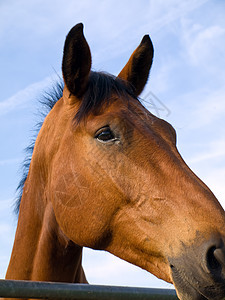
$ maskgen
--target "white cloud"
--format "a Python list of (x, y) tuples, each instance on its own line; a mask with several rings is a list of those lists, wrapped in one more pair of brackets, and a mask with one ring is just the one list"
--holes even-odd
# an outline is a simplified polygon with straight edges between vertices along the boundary
[(16, 164), (22, 161), (20, 160), (22, 159), (16, 158), (12, 158), (14, 159), (10, 159), (0, 160), (0, 167), (3, 166), (11, 164), (15, 164), (16, 162)]
[(0, 212), (7, 212), (8, 209), (9, 211), (9, 207), (10, 209), (12, 203), (12, 199), (8, 199), (4, 200), (0, 200)]
[(224, 183), (225, 175), (225, 135), (219, 139), (210, 139), (205, 145), (203, 153), (199, 151), (194, 155), (190, 156), (186, 159), (189, 165), (197, 174), (212, 191), (215, 195), (224, 208), (225, 210), (225, 187)]
[(38, 41), (42, 42), (43, 46), (54, 37), (57, 38), (62, 36), (64, 31), (63, 40), (68, 30), (74, 25), (79, 22), (85, 23), (85, 32), (91, 44), (98, 48), (95, 58), (94, 63), (104, 61), (110, 57), (114, 57), (125, 53), (128, 49), (132, 50), (135, 45), (140, 41), (135, 39), (138, 35), (140, 40), (142, 35), (148, 33), (156, 33), (185, 14), (196, 9), (205, 3), (207, 0), (200, 0), (180, 1), (176, 0), (162, 1), (151, 1), (142, 5), (136, 1), (129, 2), (129, 0), (118, 2), (115, 9), (115, 1), (80, 1), (75, 4), (73, 0), (68, 0), (65, 6), (60, 0), (46, 2), (42, 0), (38, 0), (34, 2), (30, 2), (26, 0), (22, 0), (15, 2), (10, 1), (2, 5), (0, 12), (0, 39), (7, 42), (9, 38), (15, 44), (23, 41), (27, 46), (32, 47), (33, 42), (39, 45)]
[(207, 90), (203, 93), (194, 95), (192, 99), (197, 99), (196, 103), (195, 104), (195, 108), (192, 113), (192, 121), (193, 119), (192, 126), (193, 128), (202, 127), (211, 124), (213, 127), (213, 123), (219, 119), (225, 124), (225, 117), (224, 119), (225, 111), (225, 89), (223, 86), (222, 88), (214, 91), (214, 90)]
[(161, 0), (159, 1), (152, 1), (149, 7), (149, 11), (154, 18), (154, 29), (158, 31), (159, 31), (164, 27), (165, 27), (176, 20), (179, 19), (200, 7), (202, 5), (207, 2), (207, 0), (203, 0), (197, 1), (193, 0), (187, 1), (179, 1), (175, 0), (165, 1)]
[(225, 168), (224, 159), (222, 160), (217, 163), (221, 163), (221, 166), (216, 166), (215, 162), (213, 163), (209, 163), (208, 161), (191, 163), (190, 164), (192, 168), (205, 184), (209, 187), (225, 210), (225, 187), (224, 183), (225, 173)]
[[(0, 30), (6, 39), (5, 35), (15, 24), (15, 19), (21, 19), (17, 26), (17, 31), (15, 31), (15, 38), (18, 38), (18, 31), (27, 30), (33, 30), (29, 32), (34, 37), (33, 42), (43, 36), (48, 38), (52, 37), (61, 26), (65, 26), (64, 20), (68, 23), (74, 24), (78, 21), (78, 17), (85, 20), (87, 24), (85, 30), (90, 39), (90, 43), (94, 45), (93, 53), (94, 57), (93, 61), (95, 66), (101, 67), (105, 60), (114, 58), (134, 49), (140, 41), (143, 34), (150, 31), (154, 33), (160, 31), (162, 27), (166, 27), (170, 23), (205, 3), (206, 1), (197, 1), (181, 2), (176, 0), (153, 2), (146, 6), (142, 6), (137, 2), (131, 4), (130, 1), (120, 2), (120, 9), (112, 10), (113, 5), (112, 1), (102, 3), (95, 12), (99, 17), (95, 16), (95, 20), (92, 26), (87, 26), (93, 18), (93, 12), (96, 7), (96, 3), (88, 0), (88, 4), (83, 2), (76, 4), (76, 11), (73, 10), (74, 5), (74, 1), (69, 1), (63, 10), (59, 19), (55, 22), (55, 14), (58, 14), (58, 10), (61, 5), (61, 1), (56, 1), (53, 7), (51, 2), (49, 5), (44, 4), (45, 9), (42, 14), (35, 13), (39, 7), (43, 6), (44, 1), (40, 0), (34, 3), (30, 4), (25, 0), (14, 3), (9, 2), (9, 5), (3, 5), (1, 12), (1, 21), (2, 26)], [(40, 82), (34, 83), (23, 90), (18, 92), (10, 98), (0, 102), (0, 115), (7, 113), (19, 106), (24, 106), (33, 94), (48, 85), (49, 78), (46, 78)], [(169, 63), (164, 63), (153, 81), (156, 85), (155, 89), (157, 90), (159, 84), (162, 89), (168, 85), (167, 81), (169, 70), (173, 69), (174, 62)], [(134, 33), (141, 36), (138, 40), (133, 38)], [(132, 5), (132, 9), (129, 11), (123, 8)], [(131, 22), (129, 21), (136, 18), (135, 26)], [(137, 10), (142, 12), (137, 15)], [(112, 22), (109, 22), (109, 18), (112, 18)], [(124, 36), (126, 36), (126, 42), (124, 42)], [(96, 40), (96, 33), (99, 38)], [(32, 27), (27, 25), (32, 23)], [(140, 26), (136, 26), (137, 22)]]
[(210, 171), (207, 175), (205, 180), (207, 184), (212, 190), (215, 195), (225, 210), (225, 187), (224, 183), (225, 175), (225, 166), (223, 167), (218, 167), (210, 170)]
[(0, 200), (0, 216), (1, 214), (0, 223), (0, 241), (1, 245), (0, 250), (0, 278), (4, 278), (10, 257), (15, 230), (15, 224), (13, 224), (12, 199), (7, 199), (5, 200)]
[(6, 235), (6, 233), (10, 232), (10, 226), (7, 224), (0, 224), (0, 235)]
[[(96, 55), (96, 60), (103, 62), (106, 57), (107, 59), (106, 53), (110, 55), (111, 58), (133, 50), (138, 44), (144, 34), (149, 34), (154, 37), (153, 43), (155, 43), (159, 33), (163, 33), (170, 29), (170, 24), (204, 4), (207, 0), (194, 1), (196, 0), (184, 1), (171, 0), (167, 1), (149, 1), (146, 5), (142, 5), (138, 2), (130, 2), (129, 0), (118, 3), (116, 11), (111, 8), (115, 5), (113, 1), (105, 1), (104, 4), (99, 7), (100, 15), (99, 19), (96, 17), (95, 27), (92, 28), (92, 35), (95, 35), (93, 31), (97, 31), (99, 37), (103, 42), (104, 47), (100, 49)], [(140, 40), (134, 39), (134, 37), (139, 37)], [(126, 10), (128, 6), (130, 10)], [(164, 27), (165, 31), (162, 30)]]
[(0, 255), (0, 267), (1, 265), (0, 272), (0, 278), (3, 279), (5, 278), (5, 275), (9, 261), (9, 256), (7, 255)]
[[(219, 133), (223, 134), (223, 129), (225, 126), (225, 86), (220, 86), (222, 87), (216, 89), (202, 86), (189, 92), (179, 93), (178, 94), (174, 93), (174, 99), (171, 100), (169, 108), (172, 112), (169, 118), (172, 123), (180, 132), (179, 136), (184, 134), (184, 130), (186, 133), (187, 131), (192, 132), (193, 138), (196, 134), (200, 134), (201, 130), (203, 135), (207, 130), (212, 130), (214, 127), (215, 134)], [(214, 137), (212, 136), (208, 136), (207, 139), (209, 141)]]
[[(225, 72), (223, 68), (219, 68), (220, 64), (224, 59), (225, 37), (225, 26), (224, 22), (217, 23), (217, 20), (214, 20), (214, 22), (207, 26), (203, 25), (203, 21), (196, 22), (196, 19), (189, 18), (185, 17), (181, 18), (181, 26), (180, 31), (181, 43), (183, 46), (181, 50), (181, 54), (186, 61), (188, 61), (188, 64), (197, 67), (203, 71), (201, 72), (207, 72), (212, 76), (216, 76), (224, 78)], [(218, 19), (219, 21), (219, 14)]]
[(219, 139), (221, 140), (210, 140), (208, 144), (207, 145), (207, 151), (203, 153), (199, 153), (196, 155), (188, 159), (189, 163), (193, 163), (206, 162), (213, 159), (215, 161), (217, 158), (221, 160), (225, 159), (225, 135), (224, 138)]
[(216, 55), (220, 54), (221, 41), (225, 39), (225, 28), (218, 25), (214, 25), (207, 27), (209, 28), (204, 28), (198, 24), (194, 24), (184, 37), (186, 40), (186, 48), (188, 51), (188, 55), (192, 63), (196, 65), (204, 63), (205, 66), (211, 66), (215, 53)]
[[(3, 115), (9, 113), (14, 110), (20, 107), (20, 108), (26, 106), (28, 102), (29, 102), (33, 99), (37, 98), (37, 95), (39, 95), (54, 82), (54, 76), (50, 76), (38, 82), (31, 84), (24, 89), (18, 92), (9, 98), (4, 100), (0, 102), (0, 115)], [(1, 165), (1, 160), (0, 163)]]
[(104, 251), (97, 251), (85, 248), (84, 247), (83, 264), (84, 268), (87, 278), (91, 284), (102, 284), (128, 286), (133, 286), (162, 288), (173, 288), (173, 286), (158, 279), (154, 276), (146, 271), (139, 268), (116, 257), (111, 254)]

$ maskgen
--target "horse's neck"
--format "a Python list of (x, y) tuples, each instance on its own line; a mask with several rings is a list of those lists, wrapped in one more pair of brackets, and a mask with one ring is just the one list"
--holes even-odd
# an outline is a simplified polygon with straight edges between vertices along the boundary
[(82, 248), (67, 239), (57, 224), (51, 203), (43, 205), (44, 201), (40, 202), (40, 197), (44, 200), (44, 188), (43, 190), (32, 187), (27, 183), (24, 190), (21, 202), (17, 229), (12, 254), (6, 276), (7, 279), (46, 281), (77, 282), (87, 283), (81, 264), (82, 254)]

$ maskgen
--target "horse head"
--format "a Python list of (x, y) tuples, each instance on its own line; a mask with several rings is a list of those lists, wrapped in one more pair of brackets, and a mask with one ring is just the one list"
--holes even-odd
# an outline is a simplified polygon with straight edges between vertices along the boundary
[[(222, 299), (225, 295), (225, 215), (223, 209), (211, 191), (189, 168), (183, 160), (176, 147), (176, 132), (170, 124), (150, 113), (141, 103), (138, 98), (147, 81), (153, 58), (153, 47), (149, 36), (145, 36), (117, 77), (106, 74), (91, 71), (91, 53), (83, 32), (83, 24), (77, 24), (68, 34), (65, 42), (62, 67), (64, 82), (63, 96), (54, 106), (45, 120), (36, 141), (28, 179), (32, 176), (32, 172), (39, 172), (41, 179), (32, 185), (43, 182), (44, 198), (38, 208), (50, 206), (62, 234), (76, 245), (105, 250), (152, 273), (159, 278), (174, 284), (180, 299)], [(24, 193), (28, 190), (28, 183), (25, 183)]]

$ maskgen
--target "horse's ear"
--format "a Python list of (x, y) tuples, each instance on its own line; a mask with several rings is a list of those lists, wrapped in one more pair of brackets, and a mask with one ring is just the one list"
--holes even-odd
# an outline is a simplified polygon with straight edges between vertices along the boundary
[(133, 86), (135, 94), (138, 96), (142, 91), (143, 90), (148, 78), (150, 69), (152, 64), (154, 49), (150, 38), (149, 35), (145, 35), (142, 40), (138, 47), (136, 49), (131, 56), (129, 60), (118, 76), (120, 78), (127, 81)]
[(65, 84), (71, 94), (75, 95), (77, 98), (82, 97), (83, 93), (84, 93), (87, 86), (88, 80), (89, 75), (91, 67), (91, 55), (89, 46), (84, 36), (83, 31), (83, 24), (81, 23), (73, 27), (67, 35), (64, 47), (62, 66), (62, 71)]

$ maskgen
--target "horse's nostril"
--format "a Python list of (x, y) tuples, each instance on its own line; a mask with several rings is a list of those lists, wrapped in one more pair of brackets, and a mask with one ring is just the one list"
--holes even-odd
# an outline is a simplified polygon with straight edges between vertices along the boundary
[(214, 251), (214, 255), (217, 261), (223, 266), (225, 266), (225, 249), (223, 248), (219, 248)]
[(207, 266), (210, 272), (211, 271), (215, 271), (219, 269), (220, 267), (221, 269), (220, 259), (218, 259), (218, 255), (215, 254), (218, 252), (215, 252), (221, 249), (217, 249), (217, 247), (216, 246), (212, 246), (211, 249), (210, 247), (207, 253)]

